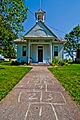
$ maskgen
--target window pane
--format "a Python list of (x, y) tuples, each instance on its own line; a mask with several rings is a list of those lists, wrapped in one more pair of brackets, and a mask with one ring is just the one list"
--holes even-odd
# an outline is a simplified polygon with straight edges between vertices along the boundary
[(26, 46), (23, 46), (22, 51), (22, 56), (26, 56)]
[(54, 51), (58, 51), (58, 46), (54, 46)]
[(26, 51), (26, 46), (23, 46), (23, 51)]
[(58, 46), (54, 46), (54, 56), (58, 56)]

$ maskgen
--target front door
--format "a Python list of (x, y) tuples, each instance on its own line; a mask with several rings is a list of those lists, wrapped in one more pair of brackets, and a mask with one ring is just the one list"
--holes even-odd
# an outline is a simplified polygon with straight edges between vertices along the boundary
[(38, 62), (43, 62), (43, 46), (38, 46)]

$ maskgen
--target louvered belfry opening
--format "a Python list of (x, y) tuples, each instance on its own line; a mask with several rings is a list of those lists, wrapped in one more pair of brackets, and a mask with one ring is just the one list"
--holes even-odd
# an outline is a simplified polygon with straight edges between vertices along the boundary
[(36, 22), (40, 21), (44, 22), (45, 18), (45, 16), (46, 12), (42, 10), (37, 10), (39, 11), (35, 12)]

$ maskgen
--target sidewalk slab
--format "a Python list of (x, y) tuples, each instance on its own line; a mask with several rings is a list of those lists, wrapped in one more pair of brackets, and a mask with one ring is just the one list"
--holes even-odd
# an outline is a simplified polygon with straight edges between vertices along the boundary
[(33, 69), (27, 74), (25, 76), (13, 89), (0, 103), (0, 120), (80, 120), (80, 106), (77, 106), (76, 104), (61, 85), (59, 82), (52, 74), (47, 68), (49, 66), (33, 66)]

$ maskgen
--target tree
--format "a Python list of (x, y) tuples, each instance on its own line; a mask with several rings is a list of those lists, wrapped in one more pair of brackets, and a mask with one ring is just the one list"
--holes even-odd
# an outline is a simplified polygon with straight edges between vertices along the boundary
[(27, 8), (25, 8), (23, 0), (0, 0), (0, 35), (2, 39), (2, 43), (4, 46), (4, 53), (5, 53), (7, 57), (11, 57), (12, 56), (12, 52), (10, 51), (13, 51), (13, 46), (11, 41), (17, 38), (24, 29), (23, 27), (23, 23), (27, 18)]
[[(14, 49), (13, 44), (12, 46), (11, 40), (16, 39), (17, 36), (16, 35), (12, 30), (10, 26), (7, 22), (6, 23), (1, 15), (0, 17), (0, 33), (1, 37), (0, 35), (1, 39), (2, 40), (0, 40), (2, 45), (0, 47), (0, 53), (4, 52), (3, 53), (3, 55), (6, 57), (14, 57), (14, 55), (13, 55), (15, 52), (16, 51), (12, 49)], [(13, 50), (13, 54), (11, 51)]]
[(29, 9), (25, 8), (25, 6), (23, 0), (0, 0), (0, 16), (1, 14), (5, 22), (9, 24), (13, 31), (17, 34), (20, 34), (18, 33), (24, 30), (23, 27), (22, 23), (26, 20), (24, 19), (27, 19), (27, 10)]
[(74, 28), (73, 29), (70, 33), (65, 35), (66, 42), (65, 45), (65, 49), (74, 61), (74, 51), (75, 53), (78, 48), (79, 48), (80, 36), (80, 26), (79, 25)]

